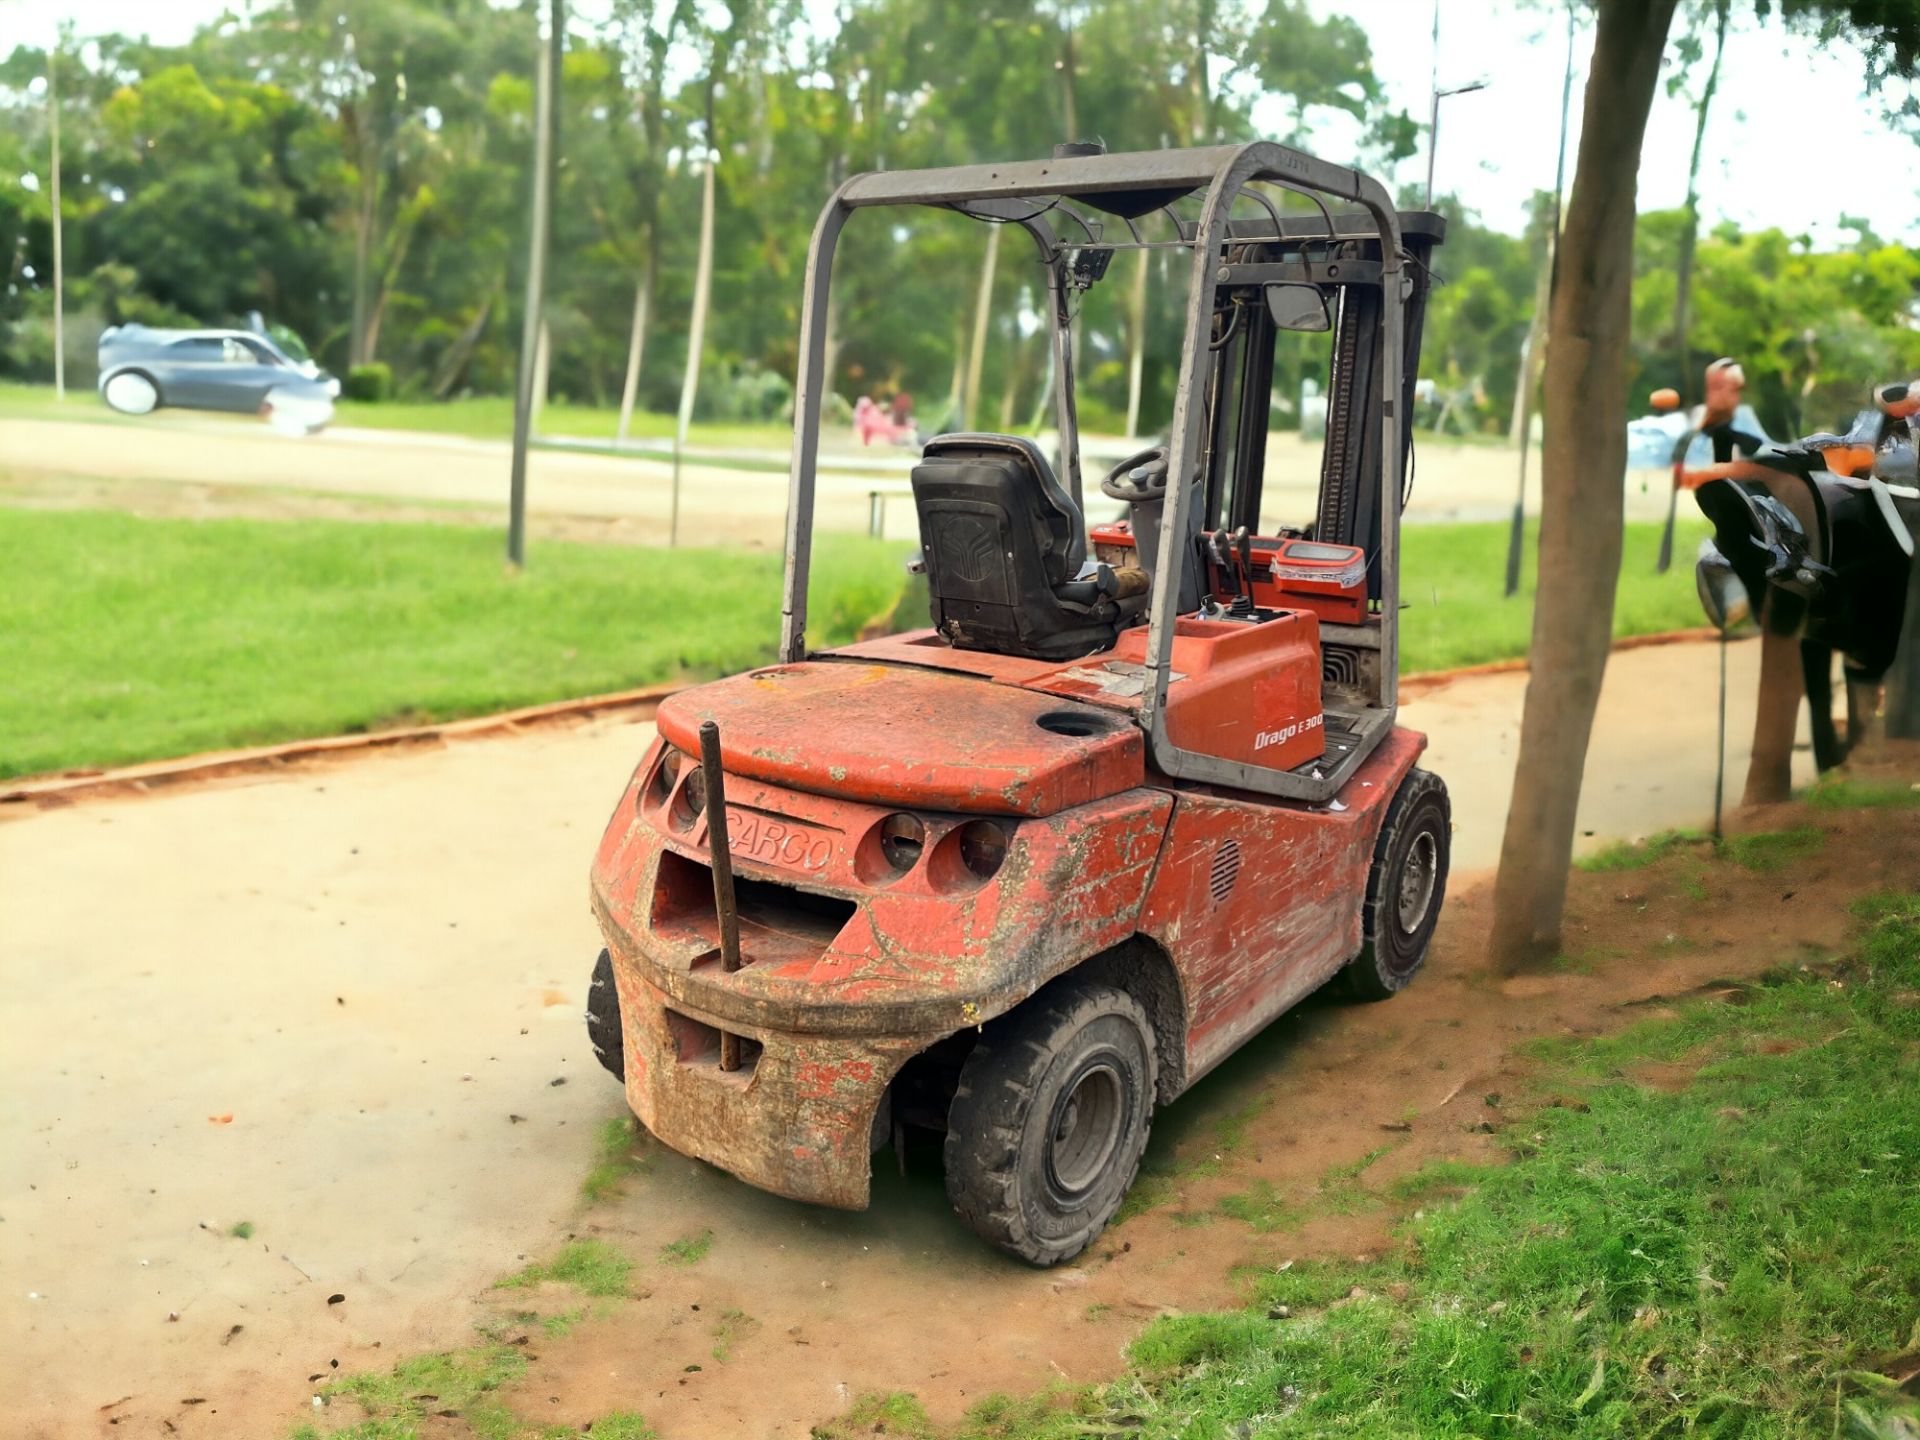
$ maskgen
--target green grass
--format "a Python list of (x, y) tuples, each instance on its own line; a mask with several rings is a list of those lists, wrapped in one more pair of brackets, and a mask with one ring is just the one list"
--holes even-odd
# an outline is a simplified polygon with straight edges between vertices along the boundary
[[(1877, 897), (1857, 907), (1862, 927), (1845, 960), (1828, 969), (1784, 968), (1742, 991), (1740, 1005), (1702, 1000), (1608, 1038), (1548, 1042), (1530, 1094), (1503, 1097), (1505, 1166), (1437, 1165), (1386, 1187), (1397, 1200), (1426, 1207), (1402, 1225), (1399, 1245), (1375, 1260), (1295, 1263), (1248, 1276), (1246, 1309), (1161, 1318), (1130, 1347), (1130, 1372), (1114, 1384), (980, 1406), (959, 1427), (933, 1427), (910, 1396), (865, 1397), (850, 1415), (815, 1432), (832, 1440), (872, 1433), (1038, 1440), (1116, 1433), (1147, 1440), (1308, 1437), (1735, 1436), (1912, 1436), (1920, 1406), (1870, 1371), (1920, 1338), (1920, 1107), (1920, 894)], [(1678, 1058), (1698, 1066), (1690, 1085), (1677, 1091), (1634, 1083), (1635, 1066)]]
[[(1509, 600), (1502, 595), (1509, 526), (1504, 523), (1478, 523), (1410, 525), (1403, 532), (1401, 644), (1403, 669), (1409, 674), (1511, 659), (1526, 654), (1531, 634), (1536, 526), (1529, 522), (1521, 593)], [(1614, 616), (1614, 635), (1624, 637), (1700, 627), (1705, 623), (1695, 591), (1691, 564), (1679, 563), (1664, 576), (1653, 573), (1661, 526), (1653, 522), (1632, 522), (1625, 526), (1624, 552)], [(1701, 520), (1690, 518), (1677, 527), (1675, 554), (1689, 556), (1709, 528)]]
[[(391, 1371), (353, 1374), (332, 1382), (320, 1392), (330, 1405), (346, 1400), (358, 1406), (365, 1418), (360, 1423), (329, 1433), (338, 1440), (412, 1440), (433, 1415), (443, 1412), (457, 1413), (482, 1440), (520, 1436), (523, 1428), (493, 1393), (524, 1374), (528, 1363), (523, 1350), (507, 1344), (488, 1343), (470, 1349), (417, 1356), (398, 1362)], [(317, 1433), (308, 1426), (295, 1431), (295, 1440)]]
[(1636, 840), (1616, 842), (1575, 861), (1575, 868), (1580, 871), (1613, 873), (1645, 869), (1675, 852), (1710, 843), (1709, 837), (1698, 831), (1687, 829), (1670, 829)]
[[(354, 522), (142, 519), (112, 512), (0, 510), (0, 662), (9, 702), (0, 708), (0, 776), (117, 764), (196, 751), (449, 718), (674, 679), (734, 672), (771, 659), (778, 636), (782, 557), (771, 553), (651, 549), (552, 541), (534, 546), (524, 574), (505, 571), (497, 534), (465, 527)], [(901, 547), (859, 537), (821, 536), (813, 591), (814, 637), (821, 643), (845, 643), (873, 615), (889, 609), (902, 582)]]
[(645, 1169), (648, 1161), (639, 1148), (642, 1132), (636, 1120), (631, 1115), (612, 1117), (603, 1122), (596, 1138), (596, 1157), (581, 1185), (582, 1198), (590, 1205), (619, 1193), (628, 1177)]
[[(0, 777), (126, 763), (205, 750), (432, 721), (679, 678), (734, 672), (770, 658), (777, 633), (782, 557), (768, 553), (656, 549), (551, 541), (535, 546), (526, 573), (508, 574), (491, 530), (420, 523), (146, 519), (111, 512), (0, 510), (0, 668), (8, 675), (10, 704), (0, 709)], [(1457, 525), (1409, 528), (1403, 663), (1410, 673), (1523, 655), (1531, 616), (1526, 598), (1499, 596), (1504, 526)], [(812, 604), (816, 644), (844, 643), (871, 617), (891, 610), (903, 588), (900, 544), (833, 535), (818, 537)], [(1623, 634), (1684, 628), (1700, 619), (1688, 576), (1651, 574), (1654, 526), (1630, 526), (1616, 629)]]
[(683, 1267), (697, 1264), (708, 1255), (712, 1247), (713, 1233), (711, 1229), (705, 1229), (697, 1234), (668, 1243), (660, 1248), (659, 1255), (662, 1262)]
[(711, 1353), (716, 1362), (726, 1363), (731, 1360), (734, 1347), (756, 1334), (761, 1327), (758, 1320), (739, 1309), (730, 1307), (722, 1311), (712, 1328), (714, 1342)]
[(570, 1285), (591, 1297), (621, 1297), (629, 1293), (635, 1262), (603, 1240), (588, 1238), (571, 1240), (551, 1261), (532, 1263), (497, 1283), (500, 1289), (530, 1288), (547, 1281)]
[(1868, 780), (1839, 775), (1829, 775), (1819, 780), (1806, 791), (1802, 798), (1809, 807), (1822, 810), (1910, 808), (1920, 804), (1920, 785), (1904, 781)]
[(1815, 826), (1800, 826), (1786, 831), (1760, 832), (1730, 837), (1722, 842), (1722, 850), (1735, 864), (1757, 873), (1776, 872), (1822, 848), (1826, 841), (1826, 833)]
[(234, 1238), (238, 1238), (243, 1240), (252, 1238), (255, 1228), (252, 1222), (243, 1220), (235, 1223), (229, 1229), (228, 1234)]

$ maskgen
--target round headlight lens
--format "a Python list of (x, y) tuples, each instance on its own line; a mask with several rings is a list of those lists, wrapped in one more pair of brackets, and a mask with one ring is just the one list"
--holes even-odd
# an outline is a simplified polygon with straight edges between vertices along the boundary
[(665, 802), (670, 795), (681, 766), (681, 754), (675, 749), (668, 747), (663, 752), (646, 791), (647, 804), (657, 805)]
[(674, 811), (674, 821), (680, 829), (689, 829), (706, 809), (706, 792), (704, 771), (694, 767), (681, 785)]
[(925, 846), (925, 827), (917, 817), (906, 813), (897, 813), (887, 817), (880, 826), (880, 847), (886, 862), (898, 874), (907, 873), (919, 860)]
[(962, 862), (970, 872), (983, 879), (992, 877), (1004, 863), (1007, 847), (1007, 832), (998, 824), (992, 821), (981, 820), (971, 822), (962, 827), (959, 833), (959, 851)]

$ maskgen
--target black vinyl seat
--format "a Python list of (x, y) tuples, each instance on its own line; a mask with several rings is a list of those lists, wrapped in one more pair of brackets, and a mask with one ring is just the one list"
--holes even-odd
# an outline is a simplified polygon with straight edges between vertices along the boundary
[(962, 432), (929, 440), (910, 478), (930, 585), (933, 625), (957, 648), (1045, 659), (1069, 659), (1110, 648), (1129, 608), (1115, 600), (1115, 580), (1107, 566), (1087, 567), (1082, 515), (1037, 446), (1022, 437)]

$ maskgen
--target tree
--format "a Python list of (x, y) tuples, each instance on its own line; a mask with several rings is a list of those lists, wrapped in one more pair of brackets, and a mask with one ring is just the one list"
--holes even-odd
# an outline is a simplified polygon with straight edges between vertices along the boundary
[[(1596, 39), (1586, 90), (1583, 128), (1553, 301), (1544, 389), (1546, 430), (1538, 569), (1553, 582), (1541, 586), (1536, 602), (1518, 761), (1496, 885), (1490, 949), (1497, 966), (1511, 970), (1557, 953), (1584, 763), (1608, 653), (1620, 556), (1636, 182), (1644, 133), (1676, 0), (1599, 0)], [(1886, 60), (1910, 73), (1920, 40), (1920, 0), (1782, 0), (1789, 23), (1858, 32), (1875, 67)]]

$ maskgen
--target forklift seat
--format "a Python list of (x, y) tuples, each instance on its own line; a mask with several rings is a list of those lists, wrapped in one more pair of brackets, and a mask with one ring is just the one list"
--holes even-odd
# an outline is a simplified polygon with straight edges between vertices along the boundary
[(928, 442), (910, 478), (928, 573), (933, 624), (956, 648), (1053, 660), (1077, 658), (1112, 646), (1124, 609), (1115, 602), (1112, 572), (1102, 565), (1088, 572), (1082, 513), (1059, 484), (1042, 452), (1028, 439), (997, 434), (965, 433), (939, 436)]

